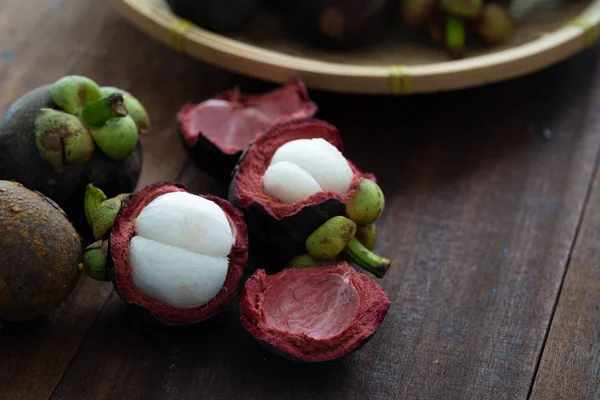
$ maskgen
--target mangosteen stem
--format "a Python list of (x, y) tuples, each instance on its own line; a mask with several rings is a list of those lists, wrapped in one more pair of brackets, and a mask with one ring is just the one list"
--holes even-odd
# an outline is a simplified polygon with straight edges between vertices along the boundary
[(362, 268), (370, 272), (377, 277), (381, 278), (385, 275), (391, 264), (390, 260), (379, 256), (375, 254), (361, 244), (359, 240), (353, 237), (348, 243), (343, 252), (350, 260), (358, 265)]
[(109, 119), (117, 117), (123, 117), (129, 114), (125, 105), (123, 96), (120, 92), (116, 92), (95, 102), (85, 107), (82, 111), (80, 117), (86, 124), (95, 127), (102, 127)]
[(465, 26), (464, 21), (460, 18), (453, 15), (448, 15), (446, 22), (446, 45), (449, 52), (452, 57), (459, 58), (462, 56), (465, 45)]

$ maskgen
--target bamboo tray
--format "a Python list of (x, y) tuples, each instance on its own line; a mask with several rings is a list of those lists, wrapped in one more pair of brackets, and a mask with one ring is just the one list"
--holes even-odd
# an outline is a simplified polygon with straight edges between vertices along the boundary
[(500, 46), (468, 50), (467, 59), (449, 61), (445, 52), (421, 37), (407, 32), (395, 32), (385, 41), (359, 51), (325, 52), (309, 45), (286, 32), (277, 16), (264, 13), (255, 18), (241, 34), (223, 36), (195, 26), (173, 14), (164, 0), (106, 0), (128, 20), (147, 34), (179, 51), (203, 61), (238, 73), (272, 82), (283, 83), (295, 75), (300, 77), (309, 88), (340, 92), (402, 95), (460, 89), (504, 80), (536, 71), (568, 57), (593, 44), (598, 38), (600, 22), (600, 0), (589, 2), (568, 2), (559, 10), (540, 10), (518, 24), (517, 32), (508, 43)]

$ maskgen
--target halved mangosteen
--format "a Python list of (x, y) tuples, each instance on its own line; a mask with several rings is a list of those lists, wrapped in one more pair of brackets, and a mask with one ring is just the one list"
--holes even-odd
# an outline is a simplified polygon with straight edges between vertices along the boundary
[(317, 111), (317, 105), (310, 100), (306, 88), (300, 79), (294, 78), (291, 82), (268, 93), (249, 95), (241, 93), (238, 87), (198, 104), (185, 104), (177, 115), (180, 137), (189, 156), (198, 166), (217, 178), (230, 178), (233, 169), (242, 153), (252, 141), (276, 124), (293, 120), (311, 118)]
[(189, 193), (183, 185), (176, 183), (155, 183), (132, 195), (125, 195), (107, 200), (99, 189), (89, 185), (86, 197), (86, 211), (98, 241), (87, 248), (84, 253), (84, 267), (89, 275), (98, 280), (111, 280), (119, 296), (127, 303), (142, 307), (165, 325), (183, 325), (195, 323), (209, 318), (231, 302), (238, 290), (248, 255), (247, 232), (242, 213), (225, 200), (211, 195), (196, 195)]
[(363, 344), (378, 330), (390, 306), (390, 302), (385, 292), (375, 281), (354, 269), (344, 262), (335, 264), (297, 269), (293, 268), (286, 269), (276, 274), (269, 275), (262, 269), (257, 270), (248, 280), (243, 290), (240, 305), (240, 320), (245, 329), (268, 348), (287, 358), (310, 362), (328, 361), (344, 356), (359, 348)]
[[(384, 197), (372, 174), (362, 172), (342, 154), (343, 149), (339, 134), (335, 127), (323, 121), (312, 119), (285, 123), (276, 125), (253, 143), (240, 159), (230, 186), (229, 201), (244, 212), (252, 248), (262, 260), (264, 266), (270, 273), (279, 271), (296, 257), (308, 253), (315, 261), (344, 259), (354, 262), (378, 277), (383, 277), (390, 265), (390, 261), (374, 254), (354, 236), (358, 229), (370, 225), (378, 219), (384, 208)], [(367, 246), (375, 241), (372, 237)]]

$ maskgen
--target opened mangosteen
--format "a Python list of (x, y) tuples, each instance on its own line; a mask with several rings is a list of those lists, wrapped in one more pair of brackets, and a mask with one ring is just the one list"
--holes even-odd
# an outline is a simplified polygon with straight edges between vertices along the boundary
[[(323, 121), (311, 119), (284, 123), (276, 125), (255, 141), (243, 155), (236, 169), (229, 191), (229, 200), (244, 212), (249, 231), (251, 247), (261, 259), (268, 272), (276, 272), (288, 264), (301, 263), (295, 257), (304, 255), (315, 261), (349, 260), (379, 277), (383, 277), (390, 265), (390, 261), (371, 252), (367, 246), (373, 246), (375, 232), (367, 228), (379, 218), (384, 208), (384, 197), (372, 174), (362, 172), (342, 154), (343, 149), (339, 134), (335, 127)], [(358, 229), (362, 233), (356, 236)]]
[(366, 45), (382, 37), (391, 24), (395, 17), (396, 2), (389, 0), (286, 0), (285, 12), (286, 20), (292, 29), (315, 44), (328, 48), (337, 48), (344, 49)]
[(250, 143), (274, 125), (284, 122), (312, 117), (317, 112), (317, 105), (310, 100), (308, 93), (302, 81), (296, 78), (286, 85), (268, 93), (253, 95), (242, 94), (238, 87), (198, 104), (185, 104), (177, 115), (180, 136), (190, 158), (200, 167), (216, 178), (230, 179), (232, 171), (241, 155)]
[(262, 268), (258, 270), (248, 280), (243, 290), (240, 305), (240, 320), (245, 329), (268, 348), (289, 359), (311, 362), (318, 362), (336, 359), (348, 354), (362, 346), (379, 329), (390, 305), (387, 295), (375, 281), (354, 269), (344, 262), (321, 266), (313, 266), (300, 269), (290, 268), (269, 276)]
[(63, 303), (76, 286), (80, 273), (79, 267), (82, 257), (81, 239), (60, 207), (42, 194), (29, 190), (19, 183), (0, 180), (0, 250), (2, 257), (0, 264), (0, 319), (11, 321), (21, 321), (40, 317), (50, 312)]
[(14, 180), (53, 199), (65, 210), (82, 235), (87, 228), (82, 207), (86, 183), (91, 182), (104, 188), (109, 197), (134, 190), (140, 174), (142, 157), (138, 134), (148, 131), (150, 124), (148, 115), (141, 103), (130, 94), (120, 89), (99, 86), (93, 81), (83, 76), (66, 76), (52, 84), (37, 88), (26, 94), (13, 103), (0, 123), (0, 179)]
[(165, 0), (174, 13), (202, 27), (216, 32), (223, 33), (234, 31), (240, 28), (254, 16), (257, 11), (259, 0)]
[(83, 259), (84, 268), (91, 277), (98, 280), (111, 280), (119, 296), (127, 303), (142, 307), (161, 323), (169, 325), (184, 325), (199, 322), (217, 313), (232, 300), (238, 289), (248, 255), (247, 232), (242, 213), (225, 200), (214, 196), (195, 195), (188, 192), (183, 185), (176, 183), (155, 183), (131, 195), (125, 194), (108, 199), (99, 188), (89, 184), (85, 204), (86, 214), (93, 229), (96, 242), (85, 249)]

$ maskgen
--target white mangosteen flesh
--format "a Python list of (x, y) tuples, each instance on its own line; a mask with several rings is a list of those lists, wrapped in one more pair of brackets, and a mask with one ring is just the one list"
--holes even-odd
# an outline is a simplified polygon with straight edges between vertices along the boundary
[(234, 242), (234, 234), (223, 210), (212, 201), (186, 192), (172, 192), (157, 197), (144, 208), (136, 219), (136, 235), (132, 238), (129, 248), (129, 261), (131, 265), (132, 283), (140, 291), (153, 299), (178, 308), (189, 308), (203, 306), (216, 297), (223, 286), (227, 275), (229, 263), (228, 257)]
[[(313, 139), (299, 139), (285, 143), (276, 150), (267, 169), (263, 178), (263, 188), (269, 194), (288, 204), (297, 201), (306, 199), (311, 195), (320, 191), (333, 191), (344, 194), (348, 192), (352, 181), (353, 172), (346, 159), (338, 149), (327, 141), (321, 138)], [(289, 164), (299, 167), (293, 169)]]

